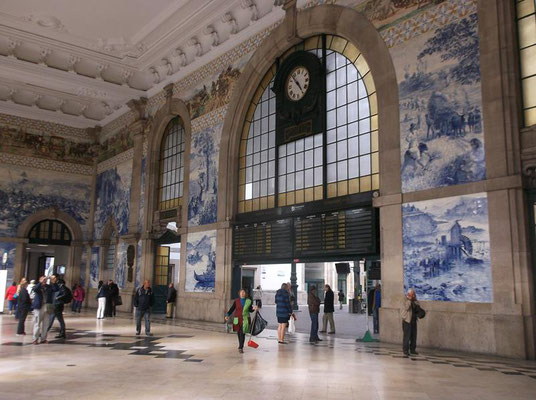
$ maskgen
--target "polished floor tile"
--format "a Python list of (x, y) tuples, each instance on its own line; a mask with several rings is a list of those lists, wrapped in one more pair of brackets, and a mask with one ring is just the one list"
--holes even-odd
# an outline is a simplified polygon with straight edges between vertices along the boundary
[(315, 345), (308, 344), (307, 335), (297, 334), (290, 337), (288, 345), (278, 345), (275, 331), (268, 330), (255, 340), (259, 345), (258, 349), (245, 348), (245, 354), (238, 354), (235, 334), (224, 334), (222, 326), (199, 323), (192, 324), (158, 320), (152, 324), (153, 337), (135, 337), (132, 320), (125, 315), (117, 319), (95, 320), (93, 314), (67, 315), (67, 340), (54, 339), (47, 345), (31, 345), (31, 318), (27, 320), (26, 331), (30, 334), (22, 338), (15, 335), (16, 321), (9, 315), (0, 316), (0, 398), (11, 399), (72, 398), (83, 399), (271, 399), (435, 399), (533, 399), (536, 392), (536, 363), (467, 354), (420, 349), (420, 355), (407, 359), (403, 358), (399, 346), (377, 343), (357, 343), (351, 338), (326, 336), (325, 341)]

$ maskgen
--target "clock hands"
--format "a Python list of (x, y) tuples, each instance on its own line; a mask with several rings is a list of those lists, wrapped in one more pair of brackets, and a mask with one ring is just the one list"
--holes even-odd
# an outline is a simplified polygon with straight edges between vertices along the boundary
[(303, 95), (304, 91), (303, 88), (302, 88), (300, 83), (292, 76), (291, 77), (292, 79), (296, 84), (300, 90)]

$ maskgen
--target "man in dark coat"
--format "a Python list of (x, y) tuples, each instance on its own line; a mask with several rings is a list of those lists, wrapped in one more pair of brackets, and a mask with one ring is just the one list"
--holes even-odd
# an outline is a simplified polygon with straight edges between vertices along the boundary
[(21, 281), (18, 296), (18, 303), (19, 317), (17, 331), (17, 336), (25, 335), (25, 330), (24, 326), (28, 312), (30, 311), (32, 302), (30, 298), (29, 294), (27, 290), (28, 283), (24, 277)]
[(173, 318), (174, 313), (174, 309), (177, 295), (177, 291), (174, 286), (171, 282), (168, 287), (167, 301), (166, 318)]
[(106, 299), (105, 316), (108, 317), (116, 317), (116, 303), (119, 296), (119, 289), (117, 284), (110, 279), (107, 284), (108, 288)]
[(329, 320), (330, 328), (329, 334), (335, 334), (335, 325), (333, 317), (334, 309), (334, 293), (329, 285), (326, 284), (325, 287), (324, 310), (323, 321), (323, 328), (321, 332), (324, 333), (327, 331), (327, 326)]
[(151, 289), (149, 280), (144, 280), (143, 286), (138, 289), (134, 297), (134, 305), (136, 308), (136, 334), (138, 337), (141, 333), (141, 319), (144, 318), (145, 322), (145, 332), (147, 336), (152, 336), (150, 329), (150, 318), (151, 310), (154, 304), (154, 295), (152, 289)]

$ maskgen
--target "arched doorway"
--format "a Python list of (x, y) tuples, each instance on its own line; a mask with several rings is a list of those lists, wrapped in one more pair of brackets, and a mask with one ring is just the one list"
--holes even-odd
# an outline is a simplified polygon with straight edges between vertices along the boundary
[(69, 286), (78, 282), (80, 278), (80, 267), (83, 244), (83, 234), (80, 225), (72, 216), (55, 208), (49, 208), (35, 213), (25, 219), (18, 229), (18, 240), (14, 272), (15, 280), (25, 276), (29, 279), (38, 279), (40, 275), (47, 273), (60, 274)]
[(69, 261), (69, 251), (72, 239), (72, 234), (66, 225), (59, 220), (47, 219), (38, 222), (31, 228), (28, 239), (29, 239), (28, 247), (26, 248), (28, 255), (25, 274), (28, 280), (37, 280), (41, 275), (49, 276), (53, 274), (58, 275), (63, 277), (66, 272), (66, 267)]

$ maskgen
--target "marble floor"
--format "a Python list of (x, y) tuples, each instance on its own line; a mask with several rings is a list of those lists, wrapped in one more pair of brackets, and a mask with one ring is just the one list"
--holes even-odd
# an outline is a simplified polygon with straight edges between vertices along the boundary
[[(403, 359), (399, 346), (377, 343), (356, 343), (353, 339), (328, 336), (319, 345), (310, 345), (305, 334), (295, 334), (288, 345), (278, 345), (274, 331), (265, 331), (256, 341), (260, 347), (256, 349), (247, 348), (244, 354), (238, 354), (236, 335), (223, 333), (223, 326), (213, 326), (209, 330), (198, 324), (194, 329), (164, 321), (153, 323), (153, 337), (134, 337), (133, 321), (125, 316), (97, 322), (92, 314), (66, 315), (67, 341), (53, 341), (45, 345), (31, 345), (31, 336), (19, 337), (15, 335), (16, 321), (9, 315), (0, 316), (0, 398), (12, 400), (25, 399), (242, 399), (414, 399), (487, 399), (534, 399), (536, 391), (536, 363), (532, 362), (420, 349), (420, 355), (409, 359)], [(29, 319), (25, 330), (30, 334), (32, 325)]]

